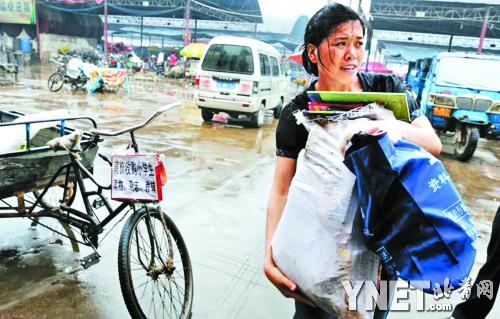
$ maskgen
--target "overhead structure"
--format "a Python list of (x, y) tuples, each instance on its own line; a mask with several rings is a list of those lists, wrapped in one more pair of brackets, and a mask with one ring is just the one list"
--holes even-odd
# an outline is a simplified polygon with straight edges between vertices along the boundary
[(372, 18), (370, 22), (373, 29), (373, 35), (377, 40), (379, 49), (385, 48), (386, 55), (390, 59), (414, 60), (415, 58), (428, 57), (429, 52), (438, 52), (454, 50), (486, 52), (498, 54), (500, 47), (500, 6), (497, 0), (485, 0), (472, 2), (462, 1), (400, 0), (372, 0), (370, 11)]
[[(217, 20), (239, 22), (262, 23), (263, 21), (258, 0), (190, 0), (191, 19), (210, 20)], [(187, 0), (107, 0), (108, 10), (108, 14), (113, 15), (124, 15), (150, 17), (179, 18), (184, 18), (185, 8)], [(41, 0), (36, 2), (59, 8), (83, 12), (100, 14), (104, 14), (104, 1), (97, 5), (95, 0), (83, 0), (83, 3), (77, 3), (73, 0)]]
[(258, 0), (138, 0), (37, 0), (38, 6), (54, 10), (59, 10), (70, 14), (75, 13), (90, 15), (104, 15), (104, 49), (106, 55), (108, 44), (108, 23), (109, 19), (113, 20), (127, 20), (119, 17), (140, 18), (140, 46), (142, 51), (144, 18), (154, 18), (159, 19), (164, 18), (185, 19), (183, 40), (185, 45), (191, 42), (190, 21), (195, 21), (194, 28), (196, 34), (197, 20), (225, 21), (235, 23), (254, 24), (256, 29), (256, 23), (262, 23), (262, 17)]
[(487, 38), (500, 38), (500, 5), (488, 4), (495, 1), (483, 1), (487, 3), (452, 2), (438, 1), (408, 0), (372, 0), (370, 12), (373, 18), (373, 28), (377, 30), (386, 30), (455, 35), (462, 36), (478, 37), (481, 32), (482, 25), (489, 9), (488, 25), (486, 35)]

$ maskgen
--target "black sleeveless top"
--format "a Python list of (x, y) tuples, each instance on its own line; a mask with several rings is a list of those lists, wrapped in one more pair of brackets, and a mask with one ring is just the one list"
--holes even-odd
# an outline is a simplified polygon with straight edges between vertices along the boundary
[[(283, 108), (276, 131), (276, 155), (282, 157), (297, 158), (299, 153), (305, 146), (308, 137), (308, 133), (303, 125), (297, 125), (296, 120), (293, 114), (299, 110), (307, 109), (309, 100), (307, 91), (314, 91), (315, 80), (304, 91), (299, 94)], [(407, 92), (403, 83), (396, 76), (388, 74), (364, 73), (359, 72), (358, 75), (364, 92), (378, 92), (407, 93), (407, 98), (411, 120), (413, 120), (421, 115), (418, 105), (412, 96)]]

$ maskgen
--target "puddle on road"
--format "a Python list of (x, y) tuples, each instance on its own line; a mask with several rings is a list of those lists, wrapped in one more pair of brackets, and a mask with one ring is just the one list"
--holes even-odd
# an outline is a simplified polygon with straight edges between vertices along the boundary
[(445, 140), (444, 147), (444, 151), (440, 157), (472, 214), (476, 222), (481, 223), (485, 221), (489, 223), (492, 222), (496, 211), (500, 204), (500, 160), (498, 156), (500, 153), (500, 143), (497, 141), (481, 139), (477, 150), (472, 158), (467, 162), (462, 162), (455, 159), (452, 146), (449, 141)]
[[(72, 318), (93, 318), (102, 317), (102, 313), (96, 308), (94, 303), (88, 294), (88, 289), (77, 279), (76, 275), (67, 275), (61, 269), (61, 257), (56, 254), (50, 246), (40, 245), (26, 250), (20, 249), (6, 249), (0, 251), (0, 304), (0, 318), (60, 318), (67, 317), (70, 313)], [(57, 264), (54, 258), (58, 258)]]

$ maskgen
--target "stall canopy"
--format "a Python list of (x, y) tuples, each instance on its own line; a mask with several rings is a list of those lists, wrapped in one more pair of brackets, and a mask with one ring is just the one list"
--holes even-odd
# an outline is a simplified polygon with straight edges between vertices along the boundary
[(394, 72), (393, 71), (387, 68), (386, 68), (384, 64), (380, 62), (368, 62), (368, 65), (365, 64), (367, 63), (363, 63), (360, 68), (361, 70), (371, 72), (382, 73), (386, 73), (390, 74)]
[(302, 64), (302, 52), (297, 52), (299, 53), (294, 53), (287, 56), (286, 55), (286, 60), (289, 60), (294, 61), (299, 64)]

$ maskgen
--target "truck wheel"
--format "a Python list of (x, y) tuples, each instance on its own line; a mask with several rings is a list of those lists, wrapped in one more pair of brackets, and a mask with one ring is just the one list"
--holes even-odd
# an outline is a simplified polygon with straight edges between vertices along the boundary
[(454, 152), (457, 159), (461, 161), (466, 161), (470, 159), (473, 155), (476, 149), (478, 143), (479, 135), (479, 130), (477, 127), (460, 123), (458, 123), (456, 127), (455, 134), (455, 143)]
[(214, 113), (211, 111), (207, 109), (202, 108), (201, 110), (201, 114), (204, 121), (209, 122), (212, 120)]
[(266, 112), (264, 103), (263, 102), (260, 106), (258, 111), (252, 115), (252, 117), (249, 124), (250, 124), (251, 127), (258, 128), (262, 127), (264, 123), (265, 119), (265, 112)]
[(273, 111), (273, 115), (275, 119), (279, 119), (281, 112), (283, 108), (283, 100), (284, 99), (280, 98), (280, 102), (279, 102), (278, 106), (275, 107)]

